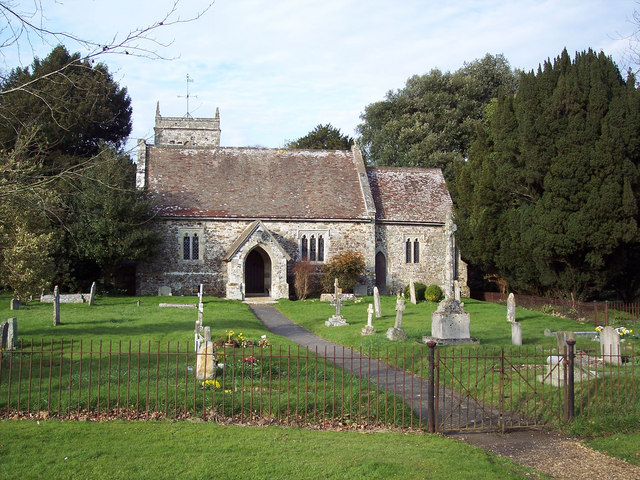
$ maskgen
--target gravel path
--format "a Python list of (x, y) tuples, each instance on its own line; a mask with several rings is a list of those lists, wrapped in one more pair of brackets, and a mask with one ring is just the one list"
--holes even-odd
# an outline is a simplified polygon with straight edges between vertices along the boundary
[[(570, 480), (640, 480), (640, 468), (618, 459), (609, 457), (586, 446), (577, 440), (554, 432), (528, 429), (516, 431), (502, 435), (491, 433), (469, 433), (449, 435), (449, 437), (477, 446), (491, 452), (508, 458), (516, 463), (530, 467), (556, 478)], [(270, 304), (250, 304), (249, 306), (258, 319), (273, 333), (287, 338), (321, 356), (331, 357), (332, 362), (355, 375), (365, 377), (385, 390), (401, 396), (422, 419), (426, 419), (426, 381), (420, 377), (409, 374), (384, 362), (362, 355), (358, 352), (322, 339), (289, 320)], [(475, 415), (496, 416), (498, 412), (470, 406)], [(475, 423), (483, 420), (472, 416), (469, 421)]]

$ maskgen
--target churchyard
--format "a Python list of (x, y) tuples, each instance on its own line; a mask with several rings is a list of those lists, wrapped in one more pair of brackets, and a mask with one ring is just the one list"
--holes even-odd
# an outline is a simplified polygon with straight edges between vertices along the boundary
[[(52, 305), (36, 301), (15, 311), (9, 309), (9, 296), (0, 298), (0, 318), (17, 317), (20, 346), (12, 356), (5, 353), (0, 374), (0, 416), (15, 416), (18, 410), (26, 417), (110, 418), (115, 417), (152, 419), (171, 418), (253, 422), (262, 416), (268, 423), (313, 424), (346, 429), (369, 428), (375, 425), (424, 428), (425, 420), (400, 399), (401, 392), (383, 392), (368, 380), (360, 379), (297, 346), (285, 338), (270, 334), (243, 303), (204, 297), (203, 325), (210, 326), (212, 340), (220, 342), (215, 351), (221, 354), (219, 362), (228, 365), (205, 385), (195, 380), (193, 334), (197, 308), (159, 308), (160, 303), (196, 304), (198, 297), (100, 297), (94, 307), (86, 304), (62, 304), (60, 325), (52, 326)], [(637, 403), (626, 400), (638, 394), (640, 367), (637, 355), (638, 337), (630, 334), (622, 345), (629, 358), (623, 365), (607, 366), (608, 374), (576, 385), (576, 420), (570, 424), (563, 424), (562, 388), (546, 384), (543, 397), (529, 396), (526, 385), (540, 385), (534, 378), (545, 370), (548, 357), (557, 353), (557, 338), (544, 330), (593, 331), (593, 336), (576, 336), (576, 352), (598, 351), (594, 326), (518, 308), (515, 319), (522, 324), (523, 347), (514, 347), (504, 305), (465, 299), (465, 308), (471, 315), (471, 335), (479, 339), (481, 344), (436, 348), (442, 365), (449, 363), (454, 367), (443, 370), (438, 382), (444, 387), (468, 393), (492, 404), (536, 417), (538, 422), (598, 437), (639, 428), (640, 422)], [(437, 305), (425, 301), (414, 305), (407, 301), (401, 322), (408, 339), (391, 342), (384, 333), (396, 323), (396, 297), (381, 297), (382, 317), (371, 319), (377, 333), (361, 336), (372, 298), (344, 302), (340, 310), (348, 325), (327, 328), (323, 323), (336, 312), (334, 305), (316, 300), (279, 302), (277, 308), (293, 321), (323, 338), (400, 367), (404, 371), (426, 377), (428, 347), (417, 342), (430, 331), (430, 318)], [(498, 380), (505, 372), (494, 368), (502, 353), (508, 363), (531, 366), (527, 373), (511, 372), (507, 390)], [(266, 334), (270, 347), (231, 348), (223, 345), (230, 336), (257, 342)], [(9, 372), (13, 375), (11, 391), (6, 388)], [(12, 413), (3, 412), (9, 402)]]

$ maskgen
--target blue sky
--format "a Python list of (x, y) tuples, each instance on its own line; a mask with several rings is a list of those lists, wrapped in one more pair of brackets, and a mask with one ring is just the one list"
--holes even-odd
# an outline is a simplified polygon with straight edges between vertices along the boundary
[[(129, 91), (134, 111), (132, 143), (138, 138), (152, 139), (156, 101), (160, 101), (161, 114), (180, 117), (186, 113), (185, 93), (187, 73), (192, 79), (190, 109), (192, 116), (209, 117), (220, 107), (223, 146), (252, 146), (281, 147), (286, 140), (301, 137), (318, 124), (331, 123), (353, 137), (365, 105), (383, 99), (387, 91), (402, 88), (411, 75), (428, 73), (431, 69), (453, 70), (488, 53), (505, 55), (513, 67), (529, 70), (567, 48), (570, 54), (589, 48), (606, 52), (624, 69), (629, 42), (625, 37), (635, 29), (630, 19), (638, 5), (635, 1), (603, 0), (437, 1), (397, 0), (217, 0), (198, 21), (160, 28), (152, 36), (166, 47), (144, 43), (167, 59), (162, 60), (116, 55), (102, 57), (117, 81)], [(44, 17), (37, 15), (33, 19), (47, 26), (105, 43), (135, 28), (151, 24), (171, 8), (173, 0), (61, 0), (45, 3)], [(31, 63), (34, 54), (45, 57), (53, 46), (32, 38), (31, 46), (23, 43), (18, 57), (16, 49), (3, 48), (0, 67), (7, 68)], [(206, 6), (208, 1), (181, 0), (178, 13), (185, 19)], [(80, 45), (68, 43), (69, 50), (85, 53)]]

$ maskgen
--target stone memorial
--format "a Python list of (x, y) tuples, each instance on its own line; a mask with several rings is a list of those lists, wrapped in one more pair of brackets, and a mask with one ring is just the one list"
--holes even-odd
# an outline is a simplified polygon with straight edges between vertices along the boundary
[(461, 287), (459, 282), (457, 281), (459, 280), (455, 280), (454, 283), (454, 296), (455, 300), (460, 301), (461, 301)]
[(416, 305), (417, 303), (415, 287), (414, 281), (412, 280), (411, 279), (409, 284), (410, 290), (410, 300), (412, 304)]
[(514, 321), (511, 326), (512, 326), (512, 345), (519, 346), (523, 345), (522, 344), (522, 325), (519, 323)]
[(381, 318), (381, 308), (380, 295), (378, 287), (376, 286), (373, 291), (374, 293), (374, 307), (376, 318)]
[(366, 284), (358, 283), (357, 282), (354, 286), (353, 292), (356, 297), (361, 297), (366, 296), (368, 292), (368, 288)]
[[(6, 349), (8, 332), (8, 322), (0, 322), (0, 350), (2, 350)], [(1, 357), (0, 355), (0, 359), (1, 361)]]
[(361, 335), (365, 336), (369, 335), (373, 335), (375, 333), (375, 329), (372, 324), (372, 318), (374, 310), (373, 305), (374, 304), (369, 304), (367, 311), (368, 317), (367, 321), (367, 325), (365, 325), (361, 331)]
[(20, 301), (16, 298), (12, 298), (10, 302), (10, 310), (18, 310), (20, 306)]
[(387, 338), (392, 341), (405, 340), (408, 338), (406, 332), (402, 328), (402, 322), (403, 312), (405, 311), (406, 307), (404, 299), (399, 292), (397, 295), (396, 312), (396, 318), (395, 322), (394, 327), (388, 329), (386, 333)]
[(5, 345), (5, 350), (13, 350), (17, 348), (18, 344), (18, 331), (17, 318), (9, 318), (7, 322), (7, 333)]
[(204, 289), (204, 285), (200, 283), (198, 291), (198, 296), (199, 300), (198, 303), (201, 304), (202, 304), (203, 295)]
[[(568, 375), (568, 369), (563, 355), (552, 355), (547, 358), (546, 366), (546, 372), (537, 376), (537, 380), (543, 383), (551, 385), (555, 387), (563, 387), (566, 383)], [(574, 357), (574, 382), (577, 383), (589, 380), (598, 377), (603, 368), (599, 364), (600, 360), (594, 356), (585, 355)]]
[(516, 307), (514, 294), (510, 293), (508, 297), (507, 304), (507, 320), (512, 323), (516, 321), (516, 314), (515, 307)]
[(470, 314), (464, 310), (464, 304), (456, 298), (454, 281), (455, 271), (455, 255), (454, 234), (456, 226), (449, 215), (445, 224), (444, 232), (447, 239), (446, 262), (446, 273), (445, 298), (432, 315), (431, 336), (423, 336), (423, 344), (433, 340), (439, 345), (456, 345), (474, 343), (479, 343), (478, 339), (472, 338), (470, 334)]
[(204, 380), (213, 378), (215, 373), (214, 353), (212, 341), (205, 341), (200, 346), (196, 355), (196, 380)]
[(91, 286), (89, 296), (89, 300), (88, 302), (90, 306), (93, 306), (95, 304), (96, 288), (96, 284), (94, 281)]
[(158, 287), (158, 296), (172, 296), (172, 292), (171, 287), (165, 286), (160, 286), (162, 287)]
[(561, 331), (556, 332), (557, 343), (558, 353), (560, 355), (564, 355), (566, 350), (568, 353), (567, 342), (568, 339), (574, 339), (573, 332), (567, 331), (563, 331), (559, 330)]
[(53, 326), (56, 326), (60, 324), (60, 298), (59, 289), (57, 285), (56, 285), (54, 289), (53, 314)]
[(600, 333), (600, 352), (605, 362), (610, 364), (617, 365), (621, 364), (620, 335), (612, 326), (605, 326)]
[(325, 322), (325, 326), (333, 327), (342, 326), (348, 325), (348, 324), (341, 314), (341, 308), (343, 299), (342, 290), (338, 286), (338, 281), (336, 277), (334, 284), (334, 296), (331, 305), (336, 307), (336, 314), (334, 315)]

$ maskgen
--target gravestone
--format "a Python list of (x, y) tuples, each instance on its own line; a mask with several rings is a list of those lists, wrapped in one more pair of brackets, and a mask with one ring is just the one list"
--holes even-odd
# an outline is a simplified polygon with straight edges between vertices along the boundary
[(336, 307), (336, 314), (334, 315), (325, 322), (325, 326), (335, 327), (348, 325), (348, 324), (341, 314), (341, 308), (343, 299), (342, 290), (338, 286), (338, 282), (337, 277), (334, 282), (334, 296), (331, 305)]
[(202, 326), (203, 318), (203, 303), (199, 303), (198, 306), (198, 321)]
[(415, 285), (413, 280), (410, 280), (409, 287), (410, 285), (410, 300), (412, 304), (416, 305), (417, 303), (416, 296)]
[(516, 346), (521, 346), (522, 344), (522, 325), (519, 323), (514, 321), (512, 324), (512, 344)]
[(10, 310), (18, 310), (20, 306), (20, 301), (16, 298), (12, 298), (10, 302)]
[(210, 341), (203, 342), (198, 350), (196, 357), (196, 380), (204, 380), (213, 378), (215, 372), (213, 343)]
[[(2, 350), (6, 349), (8, 332), (8, 322), (0, 322), (0, 350)], [(0, 359), (1, 361), (1, 357), (0, 355)]]
[(433, 341), (440, 345), (453, 345), (475, 343), (480, 343), (477, 339), (470, 337), (470, 314), (464, 310), (464, 304), (456, 298), (455, 287), (455, 278), (456, 252), (454, 234), (457, 228), (449, 214), (444, 227), (444, 235), (446, 239), (445, 278), (445, 298), (432, 315), (431, 330), (431, 336), (424, 336), (422, 341), (426, 343)]
[(140, 307), (140, 302), (139, 298), (136, 302), (136, 306), (139, 307)]
[(96, 284), (94, 281), (91, 286), (89, 297), (89, 302), (88, 302), (90, 306), (94, 305), (95, 303), (96, 288)]
[(60, 298), (59, 289), (57, 285), (56, 285), (54, 289), (53, 300), (53, 326), (56, 326), (60, 324)]
[(18, 331), (17, 318), (9, 318), (7, 324), (7, 335), (5, 345), (5, 350), (13, 350), (17, 348), (18, 342)]
[(516, 316), (515, 307), (516, 307), (514, 294), (510, 293), (508, 297), (507, 304), (507, 320), (512, 323), (516, 321)]
[(376, 286), (373, 291), (374, 293), (374, 306), (376, 318), (381, 318), (381, 308), (380, 295), (378, 287)]
[(460, 284), (458, 280), (455, 280), (454, 283), (454, 296), (455, 300), (460, 301), (461, 301), (461, 289)]
[(202, 304), (203, 295), (204, 289), (204, 285), (200, 283), (198, 291), (199, 304)]
[(356, 297), (361, 297), (366, 296), (368, 292), (368, 288), (366, 284), (356, 283), (354, 286), (353, 292)]
[(544, 336), (548, 336), (550, 337), (554, 336), (553, 332), (548, 328), (545, 328), (544, 332)]
[(556, 332), (557, 344), (558, 352), (561, 356), (568, 350), (567, 345), (567, 339), (574, 339), (573, 333), (569, 331), (563, 331), (559, 330), (561, 331)]
[(393, 327), (387, 330), (386, 335), (388, 339), (393, 341), (404, 340), (408, 339), (406, 332), (402, 328), (402, 322), (403, 312), (405, 311), (406, 307), (404, 299), (399, 292), (397, 295), (396, 312), (396, 318), (395, 323)]
[(167, 286), (160, 286), (162, 287), (158, 287), (158, 296), (172, 296), (172, 294), (171, 287)]
[(437, 309), (432, 315), (432, 321), (431, 336), (427, 336), (423, 337), (423, 343), (427, 343), (433, 341), (440, 345), (457, 345), (464, 344), (479, 343), (479, 340), (470, 336), (470, 317), (468, 312), (464, 311), (463, 304), (451, 297), (442, 300)]
[(373, 304), (369, 304), (367, 311), (368, 316), (367, 321), (367, 325), (365, 325), (361, 331), (361, 335), (365, 336), (374, 334), (375, 333), (375, 329), (372, 324), (372, 316), (374, 311)]
[(606, 326), (600, 333), (600, 352), (604, 361), (610, 364), (617, 365), (621, 365), (620, 344), (620, 335), (612, 326)]

